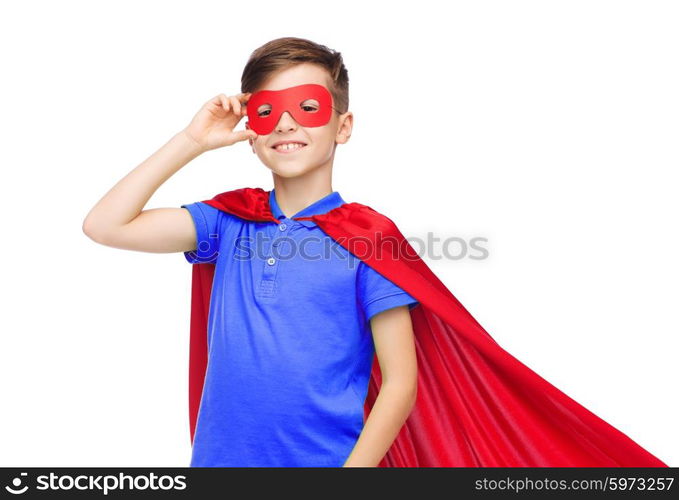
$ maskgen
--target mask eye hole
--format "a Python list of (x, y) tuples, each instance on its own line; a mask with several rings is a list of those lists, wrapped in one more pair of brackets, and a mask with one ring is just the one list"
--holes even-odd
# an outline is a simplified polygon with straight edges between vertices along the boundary
[(313, 99), (307, 99), (300, 104), (300, 108), (304, 111), (306, 112), (313, 113), (318, 112), (319, 108), (319, 104), (317, 100)]
[(268, 116), (271, 112), (271, 105), (269, 104), (263, 104), (258, 107), (257, 112), (258, 116), (263, 117)]

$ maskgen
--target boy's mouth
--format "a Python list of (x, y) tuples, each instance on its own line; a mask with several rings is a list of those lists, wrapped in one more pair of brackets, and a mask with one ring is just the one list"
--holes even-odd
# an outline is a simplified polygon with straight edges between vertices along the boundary
[(288, 142), (283, 142), (275, 144), (272, 148), (278, 153), (287, 154), (293, 153), (302, 149), (307, 146), (305, 143), (293, 141), (286, 141)]

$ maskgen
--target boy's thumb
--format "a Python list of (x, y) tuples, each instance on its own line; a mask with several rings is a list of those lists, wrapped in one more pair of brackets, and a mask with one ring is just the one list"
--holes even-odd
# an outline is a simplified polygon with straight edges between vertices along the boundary
[(236, 132), (236, 140), (238, 141), (242, 141), (250, 139), (254, 139), (258, 136), (257, 135), (254, 131), (250, 130), (244, 130)]

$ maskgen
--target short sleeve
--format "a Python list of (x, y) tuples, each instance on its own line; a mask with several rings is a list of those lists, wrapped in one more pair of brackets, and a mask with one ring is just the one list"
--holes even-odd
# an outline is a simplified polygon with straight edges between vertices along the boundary
[(375, 315), (383, 311), (397, 306), (408, 305), (410, 310), (418, 304), (417, 300), (391, 281), (373, 269), (362, 261), (359, 264), (357, 280), (359, 300), (368, 321)]
[(181, 208), (187, 209), (191, 215), (196, 229), (196, 249), (183, 253), (186, 259), (190, 264), (201, 263), (216, 263), (219, 252), (220, 238), (220, 220), (222, 212), (218, 209), (206, 204), (202, 202), (194, 202), (196, 203), (181, 205)]

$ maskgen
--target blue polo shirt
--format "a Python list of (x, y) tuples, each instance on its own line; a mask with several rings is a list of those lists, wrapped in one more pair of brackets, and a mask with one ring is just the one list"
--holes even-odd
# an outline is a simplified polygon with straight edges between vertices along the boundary
[[(414, 298), (368, 266), (329, 237), (312, 221), (298, 221), (285, 216), (279, 208), (272, 188), (269, 199), (272, 214), (282, 223), (248, 221), (200, 202), (183, 205), (192, 215), (197, 234), (197, 249), (183, 254), (190, 263), (212, 262), (216, 264), (208, 320), (208, 363), (196, 426), (190, 466), (195, 467), (341, 467), (353, 448), (363, 427), (363, 414), (374, 353), (374, 346), (369, 320), (377, 313), (397, 306), (418, 304)], [(291, 216), (298, 217), (322, 214), (345, 203), (336, 190)]]

